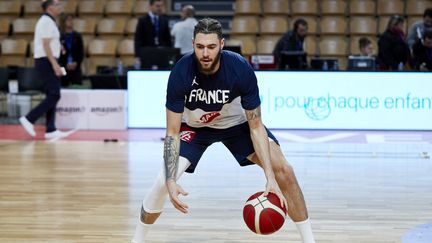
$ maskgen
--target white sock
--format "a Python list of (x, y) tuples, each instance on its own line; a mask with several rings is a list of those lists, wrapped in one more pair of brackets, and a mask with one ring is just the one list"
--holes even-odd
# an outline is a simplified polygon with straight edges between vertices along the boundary
[(151, 224), (146, 224), (142, 222), (140, 218), (138, 218), (138, 221), (133, 239), (132, 238), (132, 243), (145, 243), (144, 240), (151, 226)]
[(306, 220), (298, 222), (295, 222), (295, 224), (301, 236), (302, 240), (303, 243), (315, 243), (314, 237), (312, 231), (311, 223), (308, 217)]

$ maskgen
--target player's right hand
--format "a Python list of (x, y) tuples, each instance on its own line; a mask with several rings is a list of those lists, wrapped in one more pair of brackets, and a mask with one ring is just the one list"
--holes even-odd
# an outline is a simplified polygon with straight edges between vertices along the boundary
[(183, 190), (181, 186), (177, 184), (174, 180), (168, 180), (166, 183), (167, 188), (171, 203), (172, 203), (175, 208), (183, 213), (188, 213), (188, 205), (179, 200), (178, 195), (180, 194), (184, 196), (187, 196), (188, 194), (187, 192)]

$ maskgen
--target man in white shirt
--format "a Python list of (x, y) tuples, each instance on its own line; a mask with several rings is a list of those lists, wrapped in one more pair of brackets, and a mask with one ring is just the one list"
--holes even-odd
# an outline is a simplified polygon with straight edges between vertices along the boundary
[(180, 48), (182, 55), (193, 51), (192, 41), (194, 28), (197, 23), (197, 21), (194, 16), (195, 16), (195, 8), (191, 5), (187, 5), (182, 8), (181, 15), (182, 21), (175, 23), (171, 31), (171, 36), (175, 37), (175, 43), (173, 47)]
[(41, 116), (46, 115), (46, 128), (45, 139), (51, 139), (65, 137), (68, 133), (63, 133), (56, 129), (55, 122), (56, 105), (60, 98), (60, 77), (66, 72), (59, 65), (57, 60), (60, 55), (61, 46), (60, 39), (60, 34), (55, 19), (61, 14), (61, 3), (57, 0), (46, 0), (42, 2), (43, 14), (38, 21), (35, 28), (34, 41), (34, 49), (35, 69), (37, 73), (45, 82), (44, 87), (44, 91), (46, 95), (45, 99), (25, 116), (21, 117), (19, 120), (21, 124), (30, 136), (35, 137), (36, 133), (33, 125)]

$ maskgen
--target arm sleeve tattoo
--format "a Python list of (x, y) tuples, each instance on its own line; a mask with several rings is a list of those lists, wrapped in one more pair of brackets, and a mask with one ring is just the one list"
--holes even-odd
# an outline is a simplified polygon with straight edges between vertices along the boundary
[(255, 108), (257, 109), (251, 110), (246, 110), (246, 114), (247, 120), (252, 120), (256, 118), (261, 117), (261, 111), (260, 107)]
[(179, 137), (167, 136), (165, 137), (164, 146), (164, 154), (165, 170), (166, 180), (171, 179), (176, 180), (176, 176), (178, 167), (179, 151), (179, 144), (180, 146)]

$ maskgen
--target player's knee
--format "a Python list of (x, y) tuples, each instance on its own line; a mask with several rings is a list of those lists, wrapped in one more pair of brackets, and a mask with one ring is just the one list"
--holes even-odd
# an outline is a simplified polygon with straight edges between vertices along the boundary
[(294, 171), (292, 166), (288, 164), (284, 164), (282, 165), (277, 167), (274, 171), (275, 175), (279, 177), (285, 181), (289, 181), (293, 180), (293, 181), (295, 180), (295, 176)]

